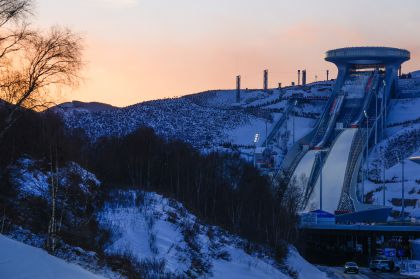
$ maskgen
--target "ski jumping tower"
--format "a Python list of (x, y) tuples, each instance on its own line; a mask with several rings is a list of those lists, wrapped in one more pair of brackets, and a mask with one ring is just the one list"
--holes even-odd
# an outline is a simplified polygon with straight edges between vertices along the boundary
[[(282, 166), (284, 170), (298, 177), (302, 174), (306, 174), (307, 182), (301, 184), (304, 191), (304, 209), (309, 210), (317, 207), (327, 211), (337, 213), (336, 217), (343, 222), (370, 221), (377, 222), (386, 220), (392, 208), (390, 207), (364, 203), (364, 191), (362, 182), (366, 177), (365, 172), (367, 168), (364, 160), (373, 142), (371, 138), (378, 135), (378, 121), (385, 123), (389, 100), (397, 94), (398, 71), (402, 63), (410, 59), (410, 52), (402, 49), (383, 47), (351, 47), (331, 50), (326, 52), (325, 60), (334, 63), (338, 69), (338, 74), (330, 97), (321, 116), (313, 130), (302, 138), (298, 140), (296, 145), (291, 148), (283, 161)], [(364, 121), (367, 113), (377, 110), (378, 101), (372, 101), (374, 95), (378, 96), (381, 91), (379, 113), (373, 121)], [(305, 84), (306, 71), (304, 69), (301, 84)], [(322, 149), (325, 158), (319, 160)], [(331, 131), (340, 130), (336, 134)], [(338, 128), (337, 123), (342, 125)]]
[(338, 69), (337, 79), (334, 88), (337, 89), (341, 88), (344, 80), (350, 70), (366, 69), (373, 68), (385, 70), (386, 74), (385, 80), (387, 85), (387, 95), (391, 94), (395, 94), (395, 88), (397, 88), (398, 76), (398, 71), (402, 63), (410, 59), (410, 52), (406, 50), (402, 49), (386, 47), (349, 47), (345, 48), (341, 48), (327, 51), (326, 54), (325, 60), (334, 63)]

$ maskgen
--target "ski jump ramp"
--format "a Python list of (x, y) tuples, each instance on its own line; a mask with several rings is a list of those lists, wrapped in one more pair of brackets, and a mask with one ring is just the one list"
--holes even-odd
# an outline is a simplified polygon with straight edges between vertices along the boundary
[[(332, 147), (322, 169), (323, 178), (322, 193), (322, 210), (329, 212), (335, 212), (338, 206), (340, 200), (347, 167), (349, 160), (350, 150), (352, 146), (353, 139), (356, 134), (357, 130), (356, 128), (347, 128), (338, 137)], [(307, 210), (312, 210), (320, 207), (320, 178), (318, 177), (316, 184), (308, 203)]]
[(312, 170), (314, 166), (317, 154), (320, 150), (309, 150), (300, 161), (293, 173), (293, 178), (296, 182), (303, 192), (305, 192), (309, 185), (308, 185)]

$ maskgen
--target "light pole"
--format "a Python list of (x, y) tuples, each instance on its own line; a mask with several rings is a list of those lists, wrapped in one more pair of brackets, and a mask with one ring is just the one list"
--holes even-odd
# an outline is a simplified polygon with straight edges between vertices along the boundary
[(404, 187), (405, 189), (404, 184), (404, 159), (401, 155), (402, 175), (402, 221), (404, 224), (405, 218), (405, 201), (404, 196), (405, 198)]
[(323, 180), (323, 164), (322, 151), (319, 151), (317, 154), (318, 159), (321, 165), (320, 174), (320, 210), (322, 210), (322, 196)]
[(267, 124), (267, 120), (265, 120), (265, 146), (267, 149), (268, 141), (268, 131)]
[(368, 176), (368, 151), (369, 133), (369, 124), (368, 115), (365, 109), (364, 111), (364, 115), (366, 119), (366, 140), (365, 144), (366, 146), (365, 169), (364, 174), (362, 180), (362, 201), (364, 204), (364, 197), (365, 181)]
[(397, 159), (401, 164), (402, 169), (401, 170), (401, 183), (402, 191), (401, 195), (402, 199), (402, 203), (401, 220), (403, 224), (405, 220), (405, 198), (404, 200), (405, 195), (404, 190), (405, 190), (404, 183), (404, 159), (402, 155), (400, 154), (401, 155), (396, 154), (397, 158)]
[(377, 143), (377, 129), (378, 131), (377, 127), (378, 113), (378, 93), (376, 90), (375, 95), (375, 146)]
[(256, 146), (259, 140), (260, 135), (258, 134), (260, 133), (256, 133), (254, 137), (254, 153), (253, 164), (255, 168), (256, 166)]
[(387, 81), (383, 80), (383, 88), (382, 105), (382, 135), (382, 139), (384, 139), (385, 130), (386, 112), (386, 82)]
[[(293, 114), (293, 146), (295, 143), (295, 114)], [(298, 101), (297, 100), (297, 98), (294, 103), (294, 105), (292, 113), (293, 113), (294, 110), (297, 105)]]
[(382, 179), (383, 179), (383, 206), (385, 206), (385, 195), (386, 187), (385, 178), (386, 180), (385, 171), (385, 154), (383, 153), (382, 159), (383, 175)]

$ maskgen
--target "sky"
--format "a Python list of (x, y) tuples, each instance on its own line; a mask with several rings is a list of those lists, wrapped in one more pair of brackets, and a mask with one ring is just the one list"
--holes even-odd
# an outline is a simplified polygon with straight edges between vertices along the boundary
[(103, 102), (118, 106), (125, 106), (148, 100), (179, 96), (214, 89), (234, 89), (236, 75), (242, 75), (242, 88), (261, 88), (263, 84), (263, 69), (269, 69), (269, 87), (277, 87), (278, 83), (289, 86), (292, 81), (297, 82), (297, 69), (306, 69), (309, 81), (326, 79), (326, 69), (330, 70), (330, 77), (334, 78), (337, 72), (335, 66), (324, 61), (325, 50), (341, 47), (375, 45), (405, 48), (411, 51), (412, 59), (403, 65), (403, 73), (420, 69), (420, 16), (420, 0), (353, 0), (349, 1), (321, 0), (132, 0), (35, 0), (34, 15), (31, 20), (34, 26), (45, 29), (56, 25), (69, 27), (75, 32), (83, 36), (85, 45), (84, 58), (86, 65), (82, 72), (83, 80), (79, 87), (63, 91), (60, 95), (60, 101), (78, 100)]

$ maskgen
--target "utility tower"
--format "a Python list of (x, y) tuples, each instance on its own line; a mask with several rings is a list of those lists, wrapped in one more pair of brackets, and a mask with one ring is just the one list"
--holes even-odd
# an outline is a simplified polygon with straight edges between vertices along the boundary
[(240, 96), (241, 80), (241, 76), (239, 75), (237, 76), (236, 77), (236, 102), (239, 103), (240, 101)]
[(267, 91), (268, 89), (268, 70), (266, 70), (268, 69), (264, 70), (264, 80), (263, 85), (264, 91)]

